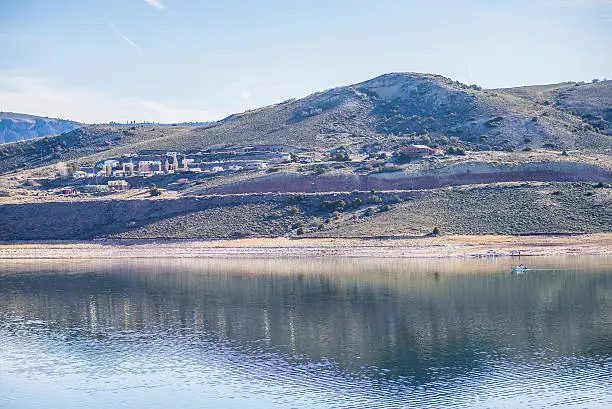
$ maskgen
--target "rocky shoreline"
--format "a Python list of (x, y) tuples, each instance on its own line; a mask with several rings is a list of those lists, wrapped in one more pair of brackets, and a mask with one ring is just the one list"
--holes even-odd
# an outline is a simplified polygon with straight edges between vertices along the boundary
[(262, 238), (227, 240), (130, 240), (114, 239), (72, 242), (58, 241), (36, 242), (10, 242), (0, 243), (0, 260), (50, 259), (69, 260), (87, 259), (154, 258), (268, 258), (307, 257), (357, 257), (438, 258), (477, 257), (491, 257), (489, 250), (494, 250), (497, 257), (514, 256), (592, 255), (612, 256), (612, 233), (601, 234), (544, 236), (480, 236), (452, 235), (439, 237), (347, 239), (324, 238), (318, 239)]

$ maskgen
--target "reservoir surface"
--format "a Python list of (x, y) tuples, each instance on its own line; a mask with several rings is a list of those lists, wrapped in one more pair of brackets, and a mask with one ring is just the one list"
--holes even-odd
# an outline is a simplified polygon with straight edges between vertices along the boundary
[(0, 408), (27, 408), (401, 408), (612, 407), (612, 259), (603, 257), (521, 258), (530, 269), (524, 274), (510, 273), (517, 259), (495, 258), (474, 260), (426, 259), (295, 258), (279, 259), (138, 259), (70, 261), (30, 260), (0, 262)]

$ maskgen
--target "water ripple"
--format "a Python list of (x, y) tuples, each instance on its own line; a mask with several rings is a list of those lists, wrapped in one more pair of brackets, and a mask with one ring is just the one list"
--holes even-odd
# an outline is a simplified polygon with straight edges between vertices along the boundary
[(508, 284), (497, 274), (457, 277), (447, 284), (430, 281), (427, 275), (412, 277), (400, 286), (398, 279), (377, 283), (368, 277), (340, 276), (271, 276), (256, 277), (222, 273), (203, 276), (122, 271), (101, 274), (48, 276), (0, 274), (0, 408), (140, 407), (144, 408), (191, 407), (308, 408), (405, 408), (612, 407), (612, 330), (609, 325), (612, 304), (605, 294), (612, 294), (612, 278), (609, 269), (586, 274), (557, 273)]

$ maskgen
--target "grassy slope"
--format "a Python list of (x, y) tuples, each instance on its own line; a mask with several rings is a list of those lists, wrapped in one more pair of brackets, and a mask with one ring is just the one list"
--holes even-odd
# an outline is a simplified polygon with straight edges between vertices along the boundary
[(430, 231), (438, 225), (443, 232), (458, 234), (524, 234), (557, 233), (601, 232), (612, 231), (612, 215), (609, 210), (612, 206), (612, 189), (608, 188), (595, 189), (589, 184), (538, 184), (523, 186), (517, 184), (513, 186), (496, 186), (469, 188), (442, 189), (433, 192), (420, 199), (407, 201), (375, 216), (343, 224), (337, 228), (315, 233), (320, 236), (366, 236), (389, 235), (422, 234)]
[[(512, 183), (468, 188), (464, 187), (399, 193), (403, 202), (393, 203), (394, 192), (376, 194), (382, 199), (378, 204), (369, 203), (370, 192), (337, 194), (301, 195), (301, 200), (292, 199), (292, 195), (255, 195), (222, 197), (149, 200), (108, 200), (45, 202), (2, 205), (0, 216), (0, 230), (5, 240), (76, 239), (88, 239), (101, 236), (132, 238), (218, 238), (295, 236), (297, 232), (296, 222), (302, 221), (307, 236), (361, 237), (428, 234), (437, 224), (445, 233), (466, 234), (512, 234), (612, 232), (612, 191), (610, 187), (597, 188), (591, 183)], [(321, 202), (343, 199), (347, 205), (343, 213), (334, 214), (333, 210), (321, 208)], [(374, 207), (374, 214), (367, 216), (364, 212), (370, 207)], [(384, 204), (390, 204), (390, 211), (380, 211)], [(354, 206), (356, 198), (360, 198), (364, 203)]]
[[(289, 204), (281, 205), (271, 202), (266, 203), (248, 204), (237, 203), (227, 206), (221, 206), (159, 220), (136, 229), (119, 234), (115, 237), (130, 238), (222, 238), (259, 237), (277, 237), (286, 234), (291, 225), (299, 220), (301, 216), (289, 214)], [(273, 217), (273, 212), (279, 212), (283, 217)]]
[(543, 104), (546, 102), (550, 103), (554, 103), (556, 94), (564, 90), (575, 87), (576, 82), (565, 82), (565, 83), (541, 85), (525, 86), (520, 87), (496, 89), (495, 91), (511, 94), (521, 97)]
[(585, 84), (569, 83), (539, 86), (520, 87), (497, 91), (518, 96), (542, 104), (547, 104), (578, 118), (584, 123), (596, 128), (602, 133), (612, 136), (612, 127), (610, 123), (612, 119), (612, 81), (599, 81), (601, 82)]
[(562, 109), (573, 110), (579, 113), (587, 113), (602, 112), (607, 109), (612, 108), (612, 81), (601, 81), (596, 83), (583, 84), (579, 84), (572, 82), (557, 84), (529, 86), (495, 90), (495, 91), (514, 95), (542, 104), (547, 103), (553, 105), (559, 105)]
[[(555, 183), (551, 184), (507, 184), (485, 187), (442, 189), (412, 195), (401, 204), (391, 204), (391, 210), (385, 212), (378, 210), (373, 216), (365, 217), (363, 212), (373, 204), (366, 203), (358, 208), (347, 208), (339, 220), (329, 211), (321, 211), (316, 201), (299, 203), (300, 214), (292, 215), (289, 211), (291, 204), (282, 205), (274, 204), (240, 205), (204, 211), (156, 221), (121, 235), (128, 238), (165, 237), (183, 238), (192, 237), (217, 237), (295, 235), (296, 227), (291, 225), (298, 220), (303, 220), (308, 236), (323, 237), (362, 237), (428, 234), (437, 225), (446, 233), (457, 234), (526, 234), (607, 232), (612, 231), (612, 188), (594, 188), (592, 184), (578, 183)], [(280, 211), (281, 218), (269, 218), (274, 210)], [(345, 201), (350, 204), (354, 195), (342, 195)], [(383, 203), (391, 203), (391, 194), (383, 196)], [(317, 229), (321, 223), (325, 226), (323, 230)], [(321, 195), (319, 202), (328, 198)], [(172, 226), (182, 226), (176, 229)]]

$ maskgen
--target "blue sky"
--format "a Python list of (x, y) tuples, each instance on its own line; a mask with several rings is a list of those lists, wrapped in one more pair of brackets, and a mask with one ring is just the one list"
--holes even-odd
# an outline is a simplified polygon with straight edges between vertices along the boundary
[(387, 72), (404, 71), (438, 73), (463, 82), (491, 88), (612, 77), (612, 0), (515, 0), (511, 1), (449, 0), (312, 0), (308, 1), (268, 0), (251, 1), (163, 0), (0, 0), (0, 110), (21, 112), (93, 122), (137, 120), (170, 122), (215, 120), (232, 113), (337, 86), (359, 82)]

